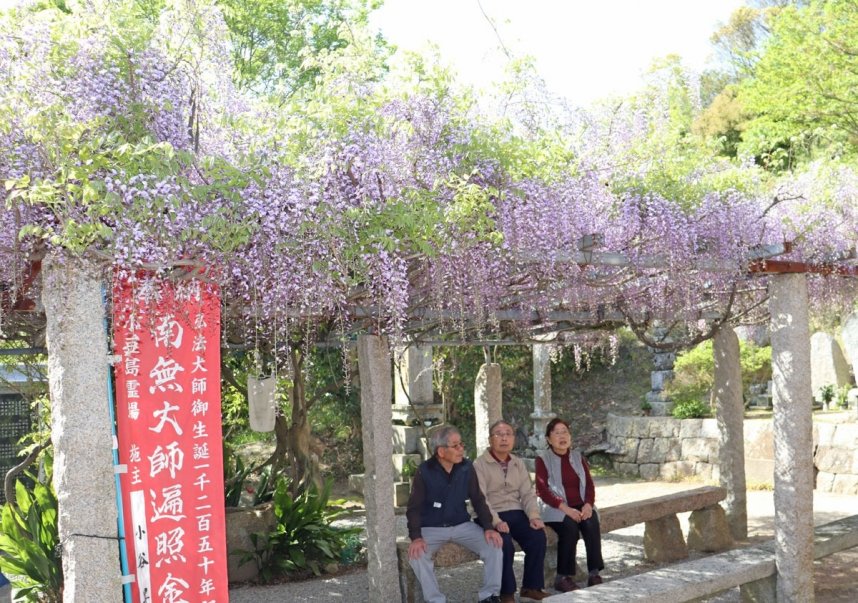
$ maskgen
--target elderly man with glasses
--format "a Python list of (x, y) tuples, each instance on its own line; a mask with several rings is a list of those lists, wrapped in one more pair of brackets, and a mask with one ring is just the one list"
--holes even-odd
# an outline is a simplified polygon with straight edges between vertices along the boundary
[(528, 470), (521, 459), (511, 453), (515, 440), (515, 434), (511, 424), (503, 420), (498, 420), (490, 428), (489, 448), (473, 462), (480, 486), (486, 497), (492, 515), (491, 524), (501, 535), (503, 540), (503, 566), (500, 598), (502, 603), (515, 603), (516, 579), (513, 568), (514, 540), (525, 553), (524, 568), (520, 597), (522, 601), (539, 601), (551, 595), (544, 590), (544, 578), (543, 567), (546, 550), (546, 536), (538, 502)]
[[(465, 459), (461, 435), (455, 427), (445, 426), (433, 432), (431, 439), (432, 457), (420, 465), (414, 477), (406, 515), (411, 543), (408, 550), (410, 564), (421, 585), (425, 601), (429, 603), (446, 603), (446, 598), (440, 591), (434, 571), (432, 556), (441, 545), (447, 542), (455, 542), (478, 554), (484, 565), (484, 580), (478, 594), (480, 603), (498, 603), (501, 582), (502, 538), (492, 526), (491, 515), (471, 462)], [(470, 500), (483, 528), (472, 521), (466, 506), (466, 499)]]

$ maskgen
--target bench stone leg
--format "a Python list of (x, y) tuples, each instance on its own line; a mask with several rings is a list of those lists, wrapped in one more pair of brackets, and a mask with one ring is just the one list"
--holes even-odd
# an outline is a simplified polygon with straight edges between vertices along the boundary
[(403, 549), (398, 547), (397, 551), (400, 588), (402, 603), (423, 603), (422, 591), (417, 581), (416, 577), (408, 561), (407, 548)]
[(733, 540), (725, 512), (720, 505), (715, 505), (702, 509), (693, 511), (690, 516), (687, 543), (689, 549), (704, 552), (719, 552), (727, 550), (733, 547)]
[(773, 575), (753, 582), (746, 583), (740, 586), (741, 599), (742, 603), (777, 603), (776, 575)]
[(557, 553), (556, 542), (552, 547), (551, 543), (547, 545), (544, 562), (544, 575), (545, 587), (552, 588), (556, 577), (557, 557)]
[(647, 560), (655, 562), (670, 562), (680, 560), (688, 557), (688, 552), (679, 521), (675, 514), (645, 523), (644, 546), (644, 555)]

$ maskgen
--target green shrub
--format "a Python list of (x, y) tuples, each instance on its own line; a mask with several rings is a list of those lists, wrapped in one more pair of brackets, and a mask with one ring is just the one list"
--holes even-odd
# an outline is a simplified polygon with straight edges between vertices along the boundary
[(236, 507), (241, 506), (241, 500), (245, 496), (247, 506), (255, 506), (270, 501), (273, 495), (276, 479), (272, 479), (272, 465), (266, 465), (260, 469), (256, 466), (246, 465), (242, 459), (234, 450), (224, 442), (223, 464), (224, 468), (224, 491), (226, 507)]
[(679, 403), (675, 403), (671, 413), (673, 417), (679, 419), (702, 418), (709, 416), (711, 413), (711, 409), (709, 405), (699, 400), (688, 400)]
[(27, 482), (33, 485), (30, 490), (21, 479), (16, 482), (16, 504), (6, 503), (0, 511), (0, 571), (7, 576), (18, 593), (15, 601), (46, 603), (59, 603), (62, 599), (63, 581), (57, 520), (58, 507), (56, 495), (51, 485), (49, 463), (48, 476), (44, 484), (34, 476), (27, 473)]
[[(682, 353), (678, 356), (674, 366), (674, 379), (665, 386), (665, 393), (678, 405), (695, 401), (708, 402), (709, 395), (714, 385), (714, 369), (713, 344), (711, 340), (707, 340), (694, 348)], [(765, 382), (771, 379), (771, 348), (758, 346), (740, 340), (740, 358), (743, 392), (753, 383)]]
[(838, 407), (845, 410), (848, 409), (848, 393), (851, 388), (847, 385), (843, 385), (839, 387), (836, 393), (836, 402)]
[(250, 536), (257, 552), (244, 552), (243, 562), (254, 560), (257, 564), (262, 580), (266, 582), (281, 574), (298, 573), (308, 570), (319, 576), (323, 564), (340, 561), (345, 556), (357, 557), (353, 537), (360, 532), (360, 528), (341, 528), (333, 526), (332, 522), (343, 514), (341, 510), (328, 504), (332, 482), (328, 481), (321, 490), (311, 484), (295, 498), (290, 495), (289, 480), (282, 476), (277, 482), (273, 497), (273, 509), (276, 521), (274, 529), (268, 533), (255, 533)]

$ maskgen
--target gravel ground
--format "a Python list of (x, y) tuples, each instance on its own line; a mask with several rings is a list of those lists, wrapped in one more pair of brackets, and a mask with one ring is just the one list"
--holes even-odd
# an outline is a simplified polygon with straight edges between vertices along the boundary
[[(335, 603), (340, 601), (354, 603), (384, 603), (369, 600), (367, 574), (364, 569), (323, 579), (266, 586), (239, 586), (230, 590), (230, 602), (235, 603), (280, 603), (284, 602)], [(816, 599), (818, 603), (844, 603), (858, 601), (858, 548), (816, 562)], [(650, 570), (658, 566), (643, 560), (643, 524), (603, 535), (603, 552), (606, 568), (602, 575), (606, 581)], [(694, 487), (700, 484), (655, 482), (624, 482), (597, 478), (597, 504), (608, 505), (665, 494)], [(478, 561), (461, 567), (439, 570), (439, 582), (450, 603), (473, 603), (476, 599), (476, 590), (481, 581), (482, 567)], [(750, 542), (759, 542), (773, 537), (773, 509), (772, 492), (753, 491), (748, 493), (748, 505)], [(855, 513), (858, 508), (858, 496), (851, 496), (816, 493), (814, 498), (815, 522), (820, 524)], [(712, 599), (716, 603), (731, 603), (740, 601), (738, 588)], [(397, 529), (399, 534), (406, 534), (404, 517), (397, 516)], [(523, 554), (516, 555), (516, 574), (521, 577)], [(687, 514), (679, 516), (683, 529), (687, 529)], [(579, 560), (583, 560), (583, 543), (578, 550)]]

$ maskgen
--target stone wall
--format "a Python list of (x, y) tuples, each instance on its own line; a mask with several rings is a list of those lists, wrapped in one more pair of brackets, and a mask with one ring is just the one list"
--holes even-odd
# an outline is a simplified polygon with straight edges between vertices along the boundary
[[(607, 423), (608, 442), (614, 453), (614, 467), (618, 472), (650, 480), (671, 480), (694, 477), (707, 481), (719, 481), (718, 459), (720, 436), (715, 419), (691, 419), (681, 420), (668, 417), (629, 417), (609, 415)], [(816, 488), (828, 492), (858, 494), (858, 423), (818, 423), (814, 424), (814, 463), (816, 471)], [(772, 424), (769, 420), (746, 420), (744, 429), (746, 478), (749, 484), (772, 483), (774, 470)]]
[(858, 494), (858, 423), (842, 423), (836, 424), (814, 423), (814, 465), (817, 471), (816, 476), (816, 488), (828, 492), (851, 494)]

